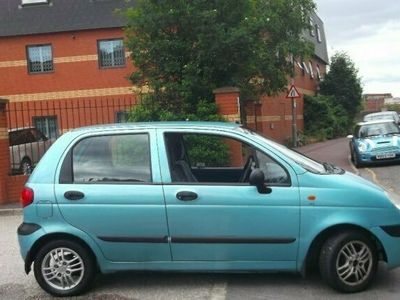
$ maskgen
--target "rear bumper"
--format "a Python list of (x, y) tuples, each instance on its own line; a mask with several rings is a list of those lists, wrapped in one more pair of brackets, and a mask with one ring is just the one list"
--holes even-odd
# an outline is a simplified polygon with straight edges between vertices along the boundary
[(17, 232), (18, 236), (18, 240), (20, 248), (20, 253), (25, 263), (25, 272), (28, 274), (31, 269), (32, 260), (31, 259), (30, 252), (34, 244), (39, 238), (45, 234), (44, 230), (40, 225), (29, 223), (22, 223), (18, 228)]

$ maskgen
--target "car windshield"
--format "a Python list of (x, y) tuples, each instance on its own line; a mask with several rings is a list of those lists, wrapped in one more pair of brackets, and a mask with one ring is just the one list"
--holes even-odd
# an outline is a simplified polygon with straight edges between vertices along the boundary
[(240, 127), (245, 133), (251, 134), (257, 137), (270, 145), (275, 149), (287, 157), (288, 157), (303, 168), (308, 171), (313, 172), (311, 173), (325, 174), (329, 172), (334, 171), (335, 167), (329, 164), (323, 164), (303, 155), (303, 154), (290, 149), (278, 143), (268, 139), (251, 130), (241, 127)]
[(366, 124), (361, 126), (358, 132), (357, 137), (362, 138), (376, 136), (383, 135), (396, 134), (400, 134), (400, 130), (398, 126), (391, 122), (384, 122), (386, 123), (382, 123)]

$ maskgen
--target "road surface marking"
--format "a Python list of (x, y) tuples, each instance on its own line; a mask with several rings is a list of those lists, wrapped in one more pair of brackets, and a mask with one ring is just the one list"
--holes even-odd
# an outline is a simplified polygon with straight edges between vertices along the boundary
[(348, 156), (348, 161), (350, 165), (354, 171), (355, 174), (359, 176), (360, 174), (359, 170), (356, 168), (351, 160), (351, 155)]
[(225, 281), (223, 282), (215, 283), (212, 288), (210, 300), (224, 300), (226, 299), (227, 289), (227, 282)]
[(378, 179), (376, 173), (372, 170), (370, 168), (366, 168), (366, 169), (372, 176), (373, 181), (377, 184), (380, 185), (382, 185)]

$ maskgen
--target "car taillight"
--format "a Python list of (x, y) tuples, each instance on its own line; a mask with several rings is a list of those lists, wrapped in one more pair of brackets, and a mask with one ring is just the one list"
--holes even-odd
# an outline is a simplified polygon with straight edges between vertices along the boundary
[(23, 208), (29, 205), (33, 202), (34, 198), (34, 192), (31, 188), (25, 187), (23, 188), (21, 195), (21, 203)]

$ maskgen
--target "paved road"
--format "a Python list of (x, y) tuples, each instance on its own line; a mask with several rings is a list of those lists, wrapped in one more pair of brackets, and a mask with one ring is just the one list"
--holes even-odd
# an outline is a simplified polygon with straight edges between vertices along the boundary
[[(360, 299), (365, 300), (374, 299), (400, 299), (400, 269), (388, 271), (382, 263), (379, 269), (378, 275), (371, 289), (366, 292), (350, 295), (339, 294), (327, 287), (316, 274), (304, 279), (295, 274), (194, 274), (160, 273), (122, 273), (98, 277), (93, 289), (86, 296), (73, 299), (209, 299), (213, 300), (234, 299), (348, 299)], [(37, 285), (32, 273), (26, 276), (23, 271), (23, 263), (20, 257), (16, 237), (16, 229), (21, 221), (21, 216), (0, 216), (0, 300), (39, 299), (51, 299)], [(332, 162), (350, 171), (357, 172), (348, 161), (348, 142), (344, 139), (303, 147), (301, 151), (318, 160)], [(386, 166), (373, 168), (360, 169), (360, 175), (382, 183), (398, 191), (400, 180), (400, 166)]]
[(355, 173), (354, 167), (353, 167), (348, 158), (349, 141), (345, 138), (342, 138), (320, 143), (308, 145), (298, 149), (298, 151), (318, 161), (323, 162), (329, 162), (334, 164), (348, 171)]

